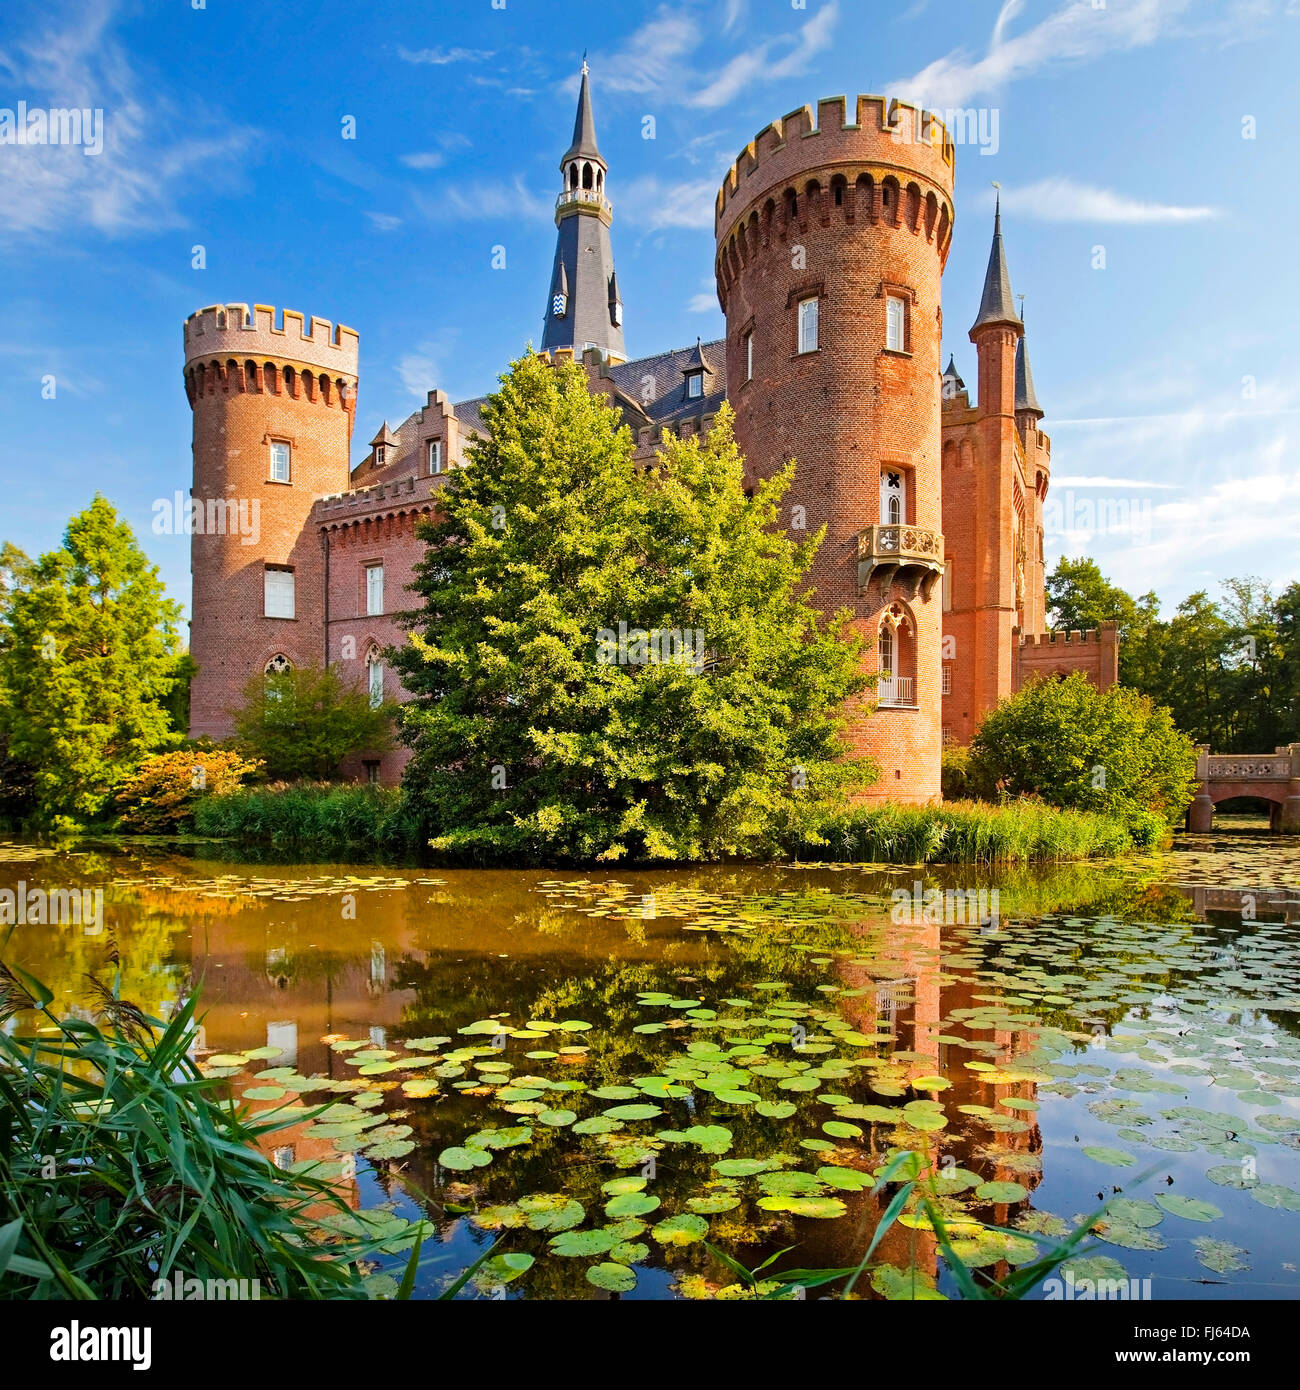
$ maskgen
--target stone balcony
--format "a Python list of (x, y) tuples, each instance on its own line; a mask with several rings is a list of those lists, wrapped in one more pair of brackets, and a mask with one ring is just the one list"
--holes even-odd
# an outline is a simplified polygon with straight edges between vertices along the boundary
[(868, 527), (858, 534), (858, 556), (857, 583), (859, 592), (865, 593), (873, 581), (877, 581), (882, 599), (896, 578), (905, 585), (909, 598), (915, 598), (918, 590), (927, 601), (934, 584), (942, 575), (944, 568), (944, 546), (942, 533), (911, 525), (880, 524)]
[(606, 219), (612, 219), (612, 205), (601, 191), (585, 188), (564, 190), (556, 199), (556, 223), (569, 211), (575, 209), (581, 210), (585, 208), (596, 212)]

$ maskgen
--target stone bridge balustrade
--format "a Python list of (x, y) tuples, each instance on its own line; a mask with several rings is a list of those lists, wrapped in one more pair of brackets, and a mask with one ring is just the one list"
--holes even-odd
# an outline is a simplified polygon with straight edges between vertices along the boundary
[(1196, 833), (1206, 833), (1212, 830), (1215, 804), (1239, 797), (1255, 797), (1272, 802), (1271, 829), (1285, 833), (1300, 833), (1300, 742), (1276, 748), (1273, 754), (1212, 754), (1206, 745), (1199, 745), (1196, 772), (1199, 784), (1188, 814), (1188, 829)]

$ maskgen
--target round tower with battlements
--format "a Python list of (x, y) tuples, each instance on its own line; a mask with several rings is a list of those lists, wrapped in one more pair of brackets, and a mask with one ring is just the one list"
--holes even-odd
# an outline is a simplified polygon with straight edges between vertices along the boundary
[(231, 716), (251, 675), (287, 665), (325, 664), (326, 573), (320, 539), (306, 526), (315, 498), (347, 489), (358, 374), (358, 335), (350, 329), (286, 310), (278, 327), (274, 307), (228, 304), (208, 307), (191, 315), (184, 324), (185, 384), (193, 415), (193, 481), (190, 506), (192, 593), (191, 652), (198, 668), (191, 690), (190, 735), (223, 738), (232, 732)]
[(785, 501), (787, 529), (796, 540), (827, 527), (810, 580), (822, 611), (852, 610), (854, 627), (869, 640), (868, 666), (881, 674), (875, 692), (850, 710), (850, 743), (879, 762), (882, 774), (870, 796), (925, 803), (940, 795), (943, 536), (941, 532), (941, 279), (952, 237), (955, 152), (949, 135), (934, 115), (882, 97), (859, 96), (854, 110), (840, 97), (802, 108), (765, 128), (741, 154), (718, 193), (715, 216), (717, 288), (727, 325), (727, 379), (739, 443), (754, 478), (768, 477), (796, 459), (796, 479)]

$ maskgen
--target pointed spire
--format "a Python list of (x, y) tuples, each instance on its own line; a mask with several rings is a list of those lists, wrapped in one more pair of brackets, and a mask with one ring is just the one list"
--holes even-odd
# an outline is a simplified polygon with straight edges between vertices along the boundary
[(702, 348), (702, 339), (697, 336), (697, 342), (695, 347), (691, 352), (682, 370), (686, 376), (701, 371), (710, 375), (716, 375), (715, 369), (711, 365)]
[(1001, 229), (999, 191), (995, 214), (995, 225), (979, 312), (971, 331), (992, 324), (1006, 324), (1019, 328), (1023, 326), (1015, 311)]
[(385, 419), (380, 430), (371, 442), (371, 447), (390, 445), (396, 445), (399, 441), (390, 429), (387, 421)]
[(589, 71), (584, 55), (579, 97), (572, 142), (561, 163), (563, 168), (571, 159), (593, 159), (605, 165), (597, 145), (590, 90)]
[(965, 385), (955, 365), (955, 354), (950, 351), (950, 359), (948, 364), (943, 373), (943, 378), (953, 380), (956, 384), (957, 389), (964, 389)]
[(1023, 412), (1032, 414), (1041, 419), (1045, 413), (1039, 404), (1027, 353), (1026, 341), (1023, 332), (1017, 344), (1015, 367), (1015, 410), (1017, 414)]

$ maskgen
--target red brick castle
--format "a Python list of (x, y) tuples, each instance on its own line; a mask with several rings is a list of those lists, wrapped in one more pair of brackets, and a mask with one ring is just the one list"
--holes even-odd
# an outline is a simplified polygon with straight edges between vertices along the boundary
[[(788, 503), (791, 535), (828, 528), (811, 580), (824, 610), (851, 608), (883, 678), (851, 720), (852, 742), (882, 765), (876, 796), (923, 802), (939, 797), (942, 743), (968, 741), (981, 716), (1033, 674), (1082, 671), (1103, 688), (1118, 677), (1115, 631), (1054, 634), (1044, 630), (1043, 506), (1050, 480), (1050, 451), (1008, 274), (999, 213), (978, 313), (969, 335), (977, 353), (977, 400), (973, 403), (952, 359), (941, 369), (941, 278), (953, 236), (955, 147), (937, 117), (880, 97), (824, 100), (769, 125), (742, 152), (717, 194), (715, 279), (728, 330), (724, 340), (628, 361), (610, 233), (612, 214), (584, 64), (573, 139), (560, 164), (556, 249), (541, 350), (584, 363), (591, 386), (620, 409), (647, 460), (665, 435), (705, 431), (724, 399), (734, 406), (738, 439), (755, 479), (799, 461)], [(185, 383), (193, 410), (194, 498), (210, 511), (213, 500), (258, 502), (256, 538), (229, 528), (197, 528), (192, 538), (192, 735), (224, 738), (249, 676), (289, 665), (334, 663), (367, 682), (373, 696), (402, 697), (382, 652), (406, 637), (395, 621), (422, 547), (414, 532), (482, 423), (482, 398), (452, 404), (440, 390), (394, 430), (385, 424), (355, 466), (350, 451), (358, 382), (358, 336), (353, 330), (260, 305), (226, 304), (201, 309), (185, 322)], [(406, 755), (357, 759), (352, 774), (395, 781)]]

